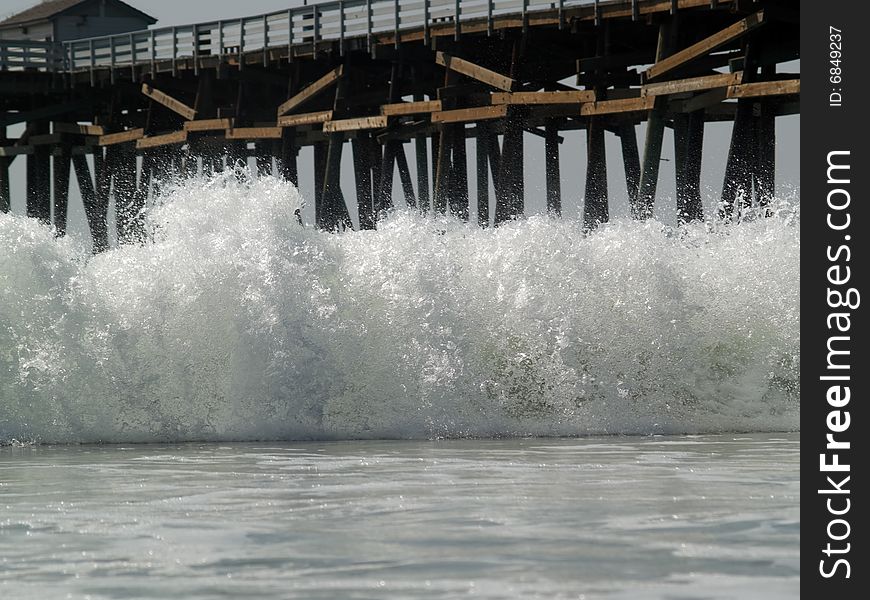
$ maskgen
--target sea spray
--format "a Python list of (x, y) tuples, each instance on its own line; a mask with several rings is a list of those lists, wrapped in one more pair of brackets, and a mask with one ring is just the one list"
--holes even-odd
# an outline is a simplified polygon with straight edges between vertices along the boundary
[(273, 178), (245, 179), (228, 174), (208, 180), (193, 180), (170, 190), (147, 215), (148, 241), (90, 257), (68, 240), (57, 240), (47, 227), (21, 217), (0, 214), (0, 442), (138, 442), (153, 441), (593, 434), (791, 430), (799, 427), (799, 208), (783, 206), (775, 216), (733, 224), (705, 223), (674, 229), (654, 221), (616, 221), (588, 235), (577, 221), (535, 216), (488, 230), (454, 220), (396, 210), (376, 231), (330, 234), (299, 225), (294, 213), (303, 203), (295, 187)]

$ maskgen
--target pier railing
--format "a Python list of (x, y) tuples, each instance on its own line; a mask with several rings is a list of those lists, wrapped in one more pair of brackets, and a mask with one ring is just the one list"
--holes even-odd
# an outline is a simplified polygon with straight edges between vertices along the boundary
[[(343, 52), (345, 39), (366, 38), (371, 42), (372, 36), (411, 30), (422, 31), (427, 42), (431, 27), (455, 24), (455, 36), (462, 36), (462, 22), (481, 19), (487, 21), (491, 33), (493, 19), (513, 14), (525, 20), (528, 14), (543, 11), (561, 11), (568, 7), (599, 4), (598, 0), (336, 0), (258, 15), (179, 26), (157, 28), (129, 33), (84, 39), (55, 44), (40, 42), (0, 43), (0, 69), (33, 69), (56, 72), (79, 71), (100, 68), (114, 68), (205, 56), (230, 57), (257, 50), (312, 45), (322, 42), (338, 42)], [(635, 9), (639, 0), (632, 0)]]
[(64, 62), (64, 50), (62, 45), (49, 42), (45, 42), (25, 40), (0, 40), (0, 70), (34, 70), (55, 72), (64, 70), (66, 66)]

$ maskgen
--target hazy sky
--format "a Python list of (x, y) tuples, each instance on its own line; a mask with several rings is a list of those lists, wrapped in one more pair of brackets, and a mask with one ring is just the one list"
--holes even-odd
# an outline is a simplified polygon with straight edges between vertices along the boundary
[[(159, 26), (182, 24), (221, 18), (230, 18), (279, 10), (302, 5), (302, 0), (248, 0), (243, 3), (220, 0), (125, 0), (131, 5), (157, 18)], [(564, 141), (560, 146), (563, 206), (566, 215), (577, 215), (585, 184), (585, 131), (563, 132)], [(710, 209), (720, 194), (730, 138), (731, 123), (711, 123), (706, 126), (702, 178), (702, 185), (707, 200), (705, 208)], [(799, 115), (777, 119), (777, 159), (776, 169), (778, 194), (787, 194), (799, 187)], [(544, 208), (544, 144), (542, 139), (527, 134), (525, 140), (526, 162), (526, 195), (530, 213)], [(608, 179), (611, 202), (611, 214), (618, 217), (627, 214), (627, 197), (619, 139), (610, 134), (606, 135)], [(674, 205), (673, 138), (668, 128), (665, 135), (656, 207), (656, 215), (667, 221), (673, 220)], [(300, 188), (304, 198), (313, 199), (312, 155), (310, 149), (302, 149), (299, 158)], [(17, 160), (13, 167), (13, 211), (22, 212), (24, 204), (24, 160)], [(73, 183), (70, 213), (70, 230), (73, 234), (86, 230), (77, 189)], [(0, 0), (0, 18), (33, 5), (35, 0)], [(348, 147), (343, 157), (343, 188), (352, 197), (353, 184), (351, 154)], [(470, 140), (468, 146), (469, 166), (469, 187), (474, 205), (475, 174), (474, 163), (474, 141)], [(799, 72), (799, 62), (780, 66), (783, 71)], [(413, 144), (406, 144), (412, 175), (416, 163), (411, 155)], [(638, 130), (639, 145), (642, 149), (644, 129), (642, 125)], [(402, 197), (397, 176), (394, 198)], [(9, 135), (15, 138), (20, 132), (19, 128), (10, 128)]]

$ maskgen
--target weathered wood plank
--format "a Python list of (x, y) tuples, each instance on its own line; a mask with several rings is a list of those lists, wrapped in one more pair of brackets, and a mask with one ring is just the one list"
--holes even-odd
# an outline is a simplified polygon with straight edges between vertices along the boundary
[(47, 134), (33, 135), (28, 139), (29, 144), (34, 146), (55, 145), (61, 142), (62, 138), (62, 134), (58, 133), (49, 133)]
[(178, 131), (171, 133), (140, 138), (136, 142), (136, 149), (142, 149), (170, 145), (181, 144), (187, 141), (188, 131)]
[(692, 92), (732, 86), (741, 84), (743, 80), (743, 71), (738, 71), (734, 73), (727, 73), (705, 76), (648, 84), (644, 85), (641, 89), (641, 97), (673, 94), (685, 92)]
[(728, 88), (727, 98), (744, 98), (783, 95), (792, 95), (800, 93), (800, 79), (788, 80), (749, 83), (738, 85), (734, 85)]
[(380, 116), (374, 116), (344, 119), (324, 122), (323, 131), (328, 132), (350, 131), (368, 129), (375, 129), (382, 128), (387, 126), (387, 117), (382, 115)]
[(225, 132), (226, 139), (231, 140), (277, 139), (282, 139), (282, 127), (246, 127), (227, 129)]
[(142, 94), (178, 114), (188, 120), (194, 120), (196, 115), (196, 110), (173, 97), (155, 88), (147, 83), (143, 83), (141, 90)]
[(689, 113), (708, 108), (719, 104), (727, 98), (727, 88), (719, 88), (698, 95), (682, 102), (679, 107), (679, 111)]
[(144, 129), (140, 128), (120, 132), (102, 135), (97, 138), (97, 146), (108, 146), (136, 141), (144, 137)]
[(320, 110), (316, 112), (302, 113), (295, 115), (286, 115), (282, 117), (278, 117), (278, 127), (300, 127), (303, 125), (315, 125), (318, 123), (324, 123), (332, 120), (332, 110)]
[(518, 84), (514, 79), (471, 62), (439, 51), (436, 54), (436, 63), (448, 69), (467, 76), (493, 87), (509, 92), (513, 91), (517, 88)]
[(280, 105), (277, 110), (277, 117), (281, 117), (314, 97), (326, 89), (338, 80), (343, 75), (343, 65), (340, 65), (319, 79), (308, 86)]
[(591, 116), (643, 111), (649, 110), (653, 108), (655, 101), (655, 96), (632, 98), (600, 101), (582, 104), (580, 108), (580, 115), (585, 116)]
[(503, 118), (507, 115), (507, 111), (508, 105), (497, 105), (490, 106), (442, 111), (432, 113), (431, 119), (433, 123), (448, 123), (471, 122)]
[(231, 129), (233, 126), (233, 119), (229, 118), (219, 118), (217, 119), (208, 119), (188, 121), (184, 123), (183, 127), (185, 131), (194, 132)]
[(419, 101), (389, 104), (381, 105), (381, 115), (388, 116), (400, 116), (434, 112), (441, 111), (442, 107), (442, 100), (431, 100), (427, 101)]
[(103, 127), (98, 125), (84, 125), (76, 123), (63, 123), (55, 122), (53, 125), (53, 132), (58, 133), (63, 133), (77, 135), (82, 135), (97, 136), (104, 135), (105, 132)]
[(22, 155), (28, 155), (33, 154), (35, 150), (33, 146), (28, 145), (26, 146), (0, 146), (0, 157), (12, 157)]
[(762, 10), (741, 20), (734, 24), (680, 51), (674, 53), (658, 61), (647, 69), (644, 73), (647, 81), (657, 78), (700, 57), (705, 55), (740, 37), (764, 23), (764, 11)]
[(576, 91), (554, 91), (532, 92), (501, 92), (492, 94), (491, 101), (493, 105), (506, 104), (532, 105), (543, 104), (577, 104), (596, 101), (595, 91), (589, 90), (578, 90)]

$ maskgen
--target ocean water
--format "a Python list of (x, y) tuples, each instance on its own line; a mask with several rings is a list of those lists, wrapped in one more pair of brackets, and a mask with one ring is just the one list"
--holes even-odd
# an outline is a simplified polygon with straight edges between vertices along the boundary
[(147, 240), (93, 257), (72, 238), (57, 240), (49, 229), (23, 217), (0, 216), (0, 598), (499, 598), (656, 599), (795, 598), (799, 581), (799, 207), (781, 203), (772, 218), (698, 224), (676, 229), (659, 222), (616, 221), (590, 234), (577, 221), (536, 216), (486, 230), (454, 220), (396, 210), (374, 231), (327, 234), (296, 223), (299, 193), (285, 182), (228, 175), (173, 187), (147, 215)]
[(380, 599), (521, 598), (605, 600), (791, 599), (799, 597), (799, 434), (744, 434), (711, 436), (419, 441), (374, 441), (222, 444), (0, 447), (0, 597), (21, 600), (53, 598), (147, 598)]
[(555, 435), (705, 433), (737, 431), (791, 431), (799, 428), (799, 208), (782, 206), (775, 217), (731, 224), (705, 223), (675, 230), (658, 222), (615, 222), (588, 236), (578, 221), (534, 217), (491, 229), (398, 211), (376, 231), (327, 234), (298, 224), (293, 213), (302, 203), (294, 187), (273, 178), (240, 181), (230, 174), (210, 180), (194, 180), (172, 190), (148, 217), (149, 241), (91, 257), (71, 239), (56, 240), (49, 229), (21, 217), (0, 214), (0, 441), (55, 443), (221, 441)]

